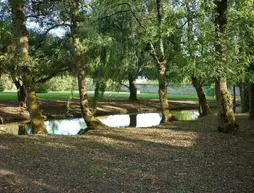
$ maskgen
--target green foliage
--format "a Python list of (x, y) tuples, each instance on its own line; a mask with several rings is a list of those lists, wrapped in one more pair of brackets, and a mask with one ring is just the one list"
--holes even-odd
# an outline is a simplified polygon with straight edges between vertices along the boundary
[(66, 75), (64, 76), (60, 76), (52, 78), (48, 83), (50, 86), (50, 90), (53, 91), (69, 91), (73, 90), (73, 88), (76, 84), (76, 80), (75, 78), (71, 76)]
[(39, 84), (38, 88), (36, 92), (39, 93), (46, 93), (50, 91), (72, 91), (74, 88), (76, 84), (76, 79), (72, 76), (67, 75), (64, 75), (60, 76), (54, 77), (47, 82)]
[[(145, 76), (151, 79), (157, 79), (158, 73), (154, 59), (150, 56), (148, 44), (152, 43), (158, 52), (158, 36), (161, 35), (168, 67), (167, 76), (168, 81), (177, 83), (190, 81), (189, 77), (193, 75), (201, 78), (205, 86), (209, 88), (207, 92), (213, 95), (213, 86), (210, 86), (216, 76), (227, 77), (233, 85), (241, 79), (253, 80), (253, 73), (248, 71), (248, 67), (254, 60), (253, 46), (254, 38), (254, 4), (252, 0), (240, 1), (229, 1), (228, 22), (228, 32), (227, 41), (216, 40), (215, 27), (213, 22), (215, 5), (213, 1), (191, 1), (191, 12), (194, 18), (193, 23), (193, 39), (188, 41), (187, 20), (188, 16), (184, 2), (180, 0), (171, 1), (163, 4), (163, 23), (158, 27), (157, 15), (155, 1), (146, 1), (142, 0), (132, 1), (96, 0), (80, 5), (80, 12), (81, 16), (79, 34), (79, 46), (82, 53), (85, 70), (89, 77), (93, 79), (94, 85), (103, 83), (115, 90), (119, 89), (119, 85), (127, 80), (130, 74), (134, 77)], [(29, 66), (35, 82), (39, 80), (56, 76), (60, 74), (67, 74), (72, 75), (74, 70), (74, 60), (68, 25), (72, 14), (71, 6), (72, 1), (35, 1), (27, 0), (25, 3), (27, 15), (40, 15), (36, 17), (27, 18), (27, 23), (34, 22), (39, 23), (40, 29), (29, 29), (29, 56), (18, 61), (15, 52), (15, 41), (11, 20), (11, 10), (5, 2), (0, 2), (0, 65), (4, 67), (4, 72), (19, 78), (18, 72), (21, 66)], [(57, 77), (38, 87), (40, 92), (67, 90), (71, 90), (75, 81), (67, 77)], [(49, 34), (43, 34), (50, 28), (64, 23), (66, 34), (60, 38)], [(215, 50), (215, 43), (223, 43), (227, 49), (227, 59), (226, 63), (221, 62)], [(188, 48), (195, 49), (196, 65), (193, 65)]]
[(39, 86), (36, 90), (37, 93), (46, 93), (50, 91), (50, 84), (48, 83), (41, 83), (43, 84), (39, 84)]
[(12, 90), (14, 87), (13, 83), (11, 79), (8, 75), (5, 74), (1, 76), (0, 79), (0, 91)]

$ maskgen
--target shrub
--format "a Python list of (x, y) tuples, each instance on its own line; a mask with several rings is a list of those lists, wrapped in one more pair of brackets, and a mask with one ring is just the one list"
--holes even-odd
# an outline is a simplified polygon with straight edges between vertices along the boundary
[(14, 85), (11, 79), (8, 75), (5, 74), (1, 76), (0, 79), (0, 92), (7, 90), (12, 90), (14, 87)]
[(48, 83), (44, 83), (40, 84), (36, 91), (38, 93), (46, 93), (50, 91), (50, 84)]
[(76, 79), (75, 78), (71, 76), (66, 75), (64, 76), (60, 76), (52, 78), (49, 82), (50, 86), (50, 90), (53, 91), (68, 91), (72, 90), (74, 85), (75, 85), (76, 81)]

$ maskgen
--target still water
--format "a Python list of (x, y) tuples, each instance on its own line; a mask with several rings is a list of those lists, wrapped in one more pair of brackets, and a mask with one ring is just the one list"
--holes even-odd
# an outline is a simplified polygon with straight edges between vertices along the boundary
[[(102, 116), (96, 117), (107, 126), (118, 128), (133, 127), (143, 128), (141, 127), (150, 127), (155, 126), (160, 124), (162, 117), (160, 113), (142, 113), (138, 114), (124, 114), (116, 115)], [(53, 134), (64, 135), (77, 135), (80, 130), (86, 128), (86, 124), (82, 118), (76, 119), (54, 120), (45, 121), (46, 126), (49, 133)], [(197, 119), (199, 115), (198, 111), (194, 110), (185, 110), (181, 111), (171, 111), (178, 120), (193, 120)], [(15, 134), (18, 134), (18, 124), (10, 124), (4, 129), (8, 132)], [(27, 132), (28, 134), (31, 133), (31, 128), (28, 127)]]
[[(124, 114), (116, 115), (102, 116), (96, 117), (101, 121), (107, 126), (119, 128), (132, 127), (142, 128), (143, 127), (150, 127), (155, 126), (160, 124), (162, 118), (161, 113), (142, 113), (138, 114)], [(77, 135), (80, 130), (88, 127), (82, 118), (76, 119), (54, 120), (45, 121), (46, 126), (49, 133), (53, 134), (64, 135)], [(177, 120), (194, 120), (198, 119), (199, 114), (197, 110), (183, 110), (181, 111), (172, 111), (173, 115), (175, 116)], [(14, 134), (18, 134), (18, 124), (9, 124), (3, 129), (9, 132)], [(31, 129), (28, 126), (27, 133), (31, 133)], [(241, 109), (237, 109), (238, 112)]]

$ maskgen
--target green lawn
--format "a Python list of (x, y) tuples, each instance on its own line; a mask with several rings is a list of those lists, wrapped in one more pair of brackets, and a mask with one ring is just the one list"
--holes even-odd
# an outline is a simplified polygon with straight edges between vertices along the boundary
[[(38, 98), (49, 99), (68, 99), (71, 95), (71, 93), (66, 91), (61, 91), (63, 92), (57, 92), (41, 93), (37, 93)], [(176, 94), (168, 94), (168, 99), (171, 100), (197, 100), (197, 96), (196, 95)], [(126, 100), (129, 96), (129, 93), (127, 92), (105, 92), (104, 97), (107, 98), (126, 98)], [(0, 92), (0, 101), (3, 100), (17, 99), (17, 95), (16, 92)], [(139, 99), (158, 99), (158, 94), (156, 93), (141, 93), (137, 95)], [(89, 91), (88, 93), (89, 97), (93, 97), (93, 91)], [(74, 97), (79, 97), (79, 96), (78, 92), (74, 92)], [(212, 97), (208, 97), (209, 100), (214, 100), (214, 98)]]

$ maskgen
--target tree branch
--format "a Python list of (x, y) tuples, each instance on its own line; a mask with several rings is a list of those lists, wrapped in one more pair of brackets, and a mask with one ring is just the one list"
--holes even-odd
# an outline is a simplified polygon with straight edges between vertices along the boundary
[(65, 27), (63, 26), (71, 28), (71, 24), (61, 23), (63, 24), (57, 24), (47, 29), (45, 33), (44, 32), (44, 37), (52, 30), (59, 27)]
[(122, 83), (120, 83), (120, 85), (125, 87), (129, 89), (130, 89), (130, 87)]
[(36, 46), (39, 47), (42, 43), (43, 45), (43, 43), (45, 39), (45, 38), (50, 31), (58, 27), (64, 26), (72, 28), (71, 27), (71, 25), (69, 24), (63, 23), (61, 24), (57, 24), (47, 29), (45, 33), (44, 33), (39, 41), (38, 45)]
[(130, 4), (128, 3), (120, 3), (112, 7), (113, 8), (124, 5), (126, 5), (130, 8), (129, 9), (115, 12), (115, 13), (108, 15), (104, 17), (101, 17), (92, 22), (93, 23), (94, 23), (99, 20), (102, 19), (108, 18), (113, 16), (114, 15), (119, 14), (117, 13), (131, 12), (133, 16), (140, 26), (144, 29), (146, 28), (144, 27), (139, 19), (133, 11)]
[(160, 66), (160, 62), (158, 57), (157, 56), (155, 49), (152, 43), (149, 43), (150, 48), (151, 48), (149, 52), (150, 54), (156, 62), (158, 66)]
[(41, 16), (46, 16), (42, 14), (37, 14), (39, 15), (28, 15), (24, 18), (26, 19), (31, 18), (36, 18), (37, 19)]
[(36, 84), (41, 83), (45, 83), (46, 82), (58, 74), (62, 72), (65, 72), (69, 69), (67, 68), (63, 68), (63, 69), (56, 71), (52, 73), (48, 76), (44, 78), (38, 79), (40, 80), (35, 81)]

